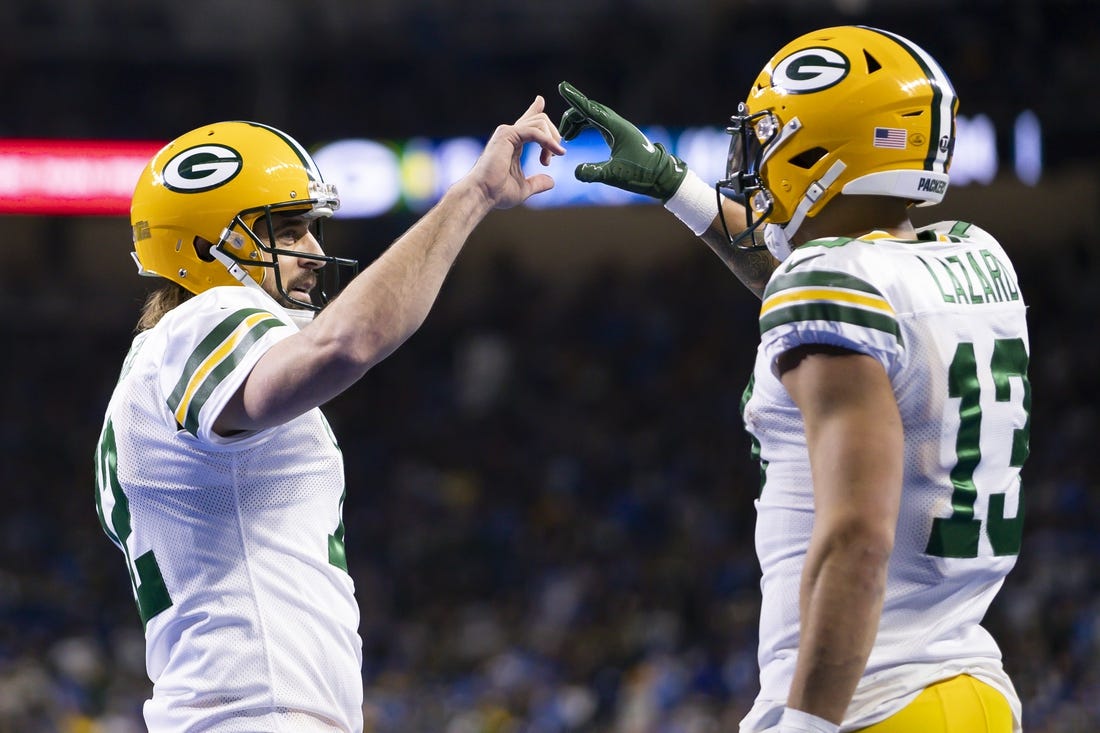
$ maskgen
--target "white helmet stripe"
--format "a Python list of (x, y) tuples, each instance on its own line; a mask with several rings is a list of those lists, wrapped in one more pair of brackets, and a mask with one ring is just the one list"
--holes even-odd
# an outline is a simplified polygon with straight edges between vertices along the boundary
[(891, 38), (909, 52), (937, 87), (938, 91), (933, 98), (931, 140), (929, 153), (925, 166), (927, 170), (945, 173), (950, 154), (950, 145), (940, 145), (941, 141), (951, 142), (953, 135), (953, 114), (957, 99), (955, 91), (945, 72), (935, 59), (921, 48), (905, 38), (890, 32), (865, 26), (860, 26)]

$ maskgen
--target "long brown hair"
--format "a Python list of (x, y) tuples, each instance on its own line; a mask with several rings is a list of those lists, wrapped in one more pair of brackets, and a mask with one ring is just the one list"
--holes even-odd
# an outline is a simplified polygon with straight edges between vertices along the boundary
[(135, 330), (140, 332), (150, 329), (155, 326), (166, 313), (192, 297), (192, 293), (174, 282), (167, 282), (166, 284), (148, 294), (141, 310), (141, 314)]

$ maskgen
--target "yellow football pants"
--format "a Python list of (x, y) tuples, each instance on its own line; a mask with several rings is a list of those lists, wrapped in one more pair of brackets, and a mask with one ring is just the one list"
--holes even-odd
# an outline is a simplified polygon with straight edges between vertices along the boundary
[(1012, 713), (1007, 701), (998, 690), (968, 675), (960, 675), (931, 685), (900, 711), (879, 723), (860, 729), (859, 733), (1011, 733), (1013, 729)]

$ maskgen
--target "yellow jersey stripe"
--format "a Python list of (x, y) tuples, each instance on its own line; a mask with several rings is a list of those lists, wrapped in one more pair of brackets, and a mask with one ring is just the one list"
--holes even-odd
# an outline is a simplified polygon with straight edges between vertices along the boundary
[(192, 400), (199, 387), (210, 372), (225, 358), (232, 353), (235, 347), (256, 324), (272, 317), (268, 312), (259, 312), (249, 316), (240, 323), (229, 335), (194, 371), (189, 381), (175, 413), (177, 423), (183, 425)]
[(760, 316), (763, 317), (774, 310), (794, 303), (813, 302), (832, 302), (844, 304), (861, 306), (887, 314), (894, 315), (894, 310), (886, 300), (880, 296), (833, 288), (822, 288), (787, 289), (771, 296), (764, 301), (761, 308)]

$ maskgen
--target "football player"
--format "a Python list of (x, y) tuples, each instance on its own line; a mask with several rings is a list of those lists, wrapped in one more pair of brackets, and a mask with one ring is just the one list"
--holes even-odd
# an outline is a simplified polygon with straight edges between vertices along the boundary
[(589, 126), (600, 131), (611, 149), (608, 161), (578, 165), (576, 177), (655, 197), (712, 247), (761, 301), (757, 363), (743, 401), (743, 416), (762, 469), (755, 543), (763, 572), (759, 641), (760, 693), (741, 725), (741, 733), (866, 731), (870, 733), (1009, 733), (1020, 729), (1021, 707), (995, 641), (979, 623), (1017, 558), (1023, 514), (1020, 471), (1028, 452), (1030, 396), (1025, 308), (1011, 260), (993, 236), (972, 224), (950, 220), (918, 228), (910, 220), (910, 207), (939, 203), (948, 187), (958, 99), (945, 73), (930, 55), (902, 36), (866, 27), (836, 27), (809, 33), (787, 44), (768, 61), (728, 126), (731, 139), (726, 178), (712, 188), (623, 118), (564, 82), (559, 89), (569, 106), (559, 126), (567, 141)]
[(133, 253), (140, 272), (166, 282), (148, 300), (106, 414), (96, 454), (97, 510), (104, 529), (124, 555), (146, 639), (146, 664), (154, 692), (143, 708), (149, 731), (234, 731), (355, 732), (363, 730), (359, 615), (345, 556), (342, 511), (345, 493), (341, 452), (319, 406), (342, 392), (400, 345), (422, 323), (467, 236), (492, 208), (509, 208), (554, 185), (546, 173), (527, 177), (518, 162), (525, 143), (541, 145), (543, 165), (565, 150), (539, 96), (515, 124), (498, 127), (473, 168), (435, 206), (335, 297), (318, 285), (324, 273), (355, 269), (355, 263), (325, 255), (317, 223), (337, 210), (339, 199), (302, 146), (280, 130), (253, 122), (219, 122), (183, 134), (153, 156), (137, 183), (132, 202)]

